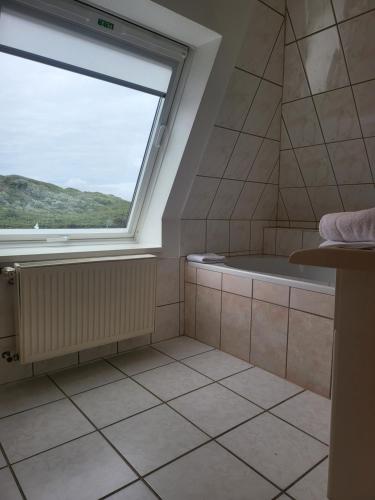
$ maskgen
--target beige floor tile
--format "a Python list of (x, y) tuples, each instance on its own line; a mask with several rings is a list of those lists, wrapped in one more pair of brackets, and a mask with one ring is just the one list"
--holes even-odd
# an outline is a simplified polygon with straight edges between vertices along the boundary
[(136, 475), (125, 463), (107, 442), (99, 434), (94, 433), (58, 447), (14, 465), (15, 472), (28, 500), (49, 500), (57, 498), (56, 493), (59, 492), (58, 500), (90, 500), (104, 496), (136, 479)]
[(305, 476), (292, 487), (288, 491), (293, 498), (307, 500), (328, 500), (327, 494), (328, 478), (328, 460), (325, 460)]
[(128, 375), (132, 375), (151, 369), (167, 364), (174, 361), (173, 359), (149, 347), (135, 350), (111, 359), (111, 363)]
[(2, 500), (22, 500), (22, 497), (20, 493), (17, 485), (8, 467), (0, 470), (0, 492)]
[(99, 386), (108, 383), (113, 382), (120, 379), (125, 378), (125, 375), (105, 361), (99, 361), (79, 366), (74, 368), (51, 374), (51, 376), (58, 386), (69, 395), (73, 395)]
[(252, 365), (235, 357), (218, 350), (212, 350), (184, 360), (183, 363), (198, 371), (209, 378), (216, 380), (226, 377), (247, 369), (252, 367)]
[(153, 345), (154, 348), (172, 357), (172, 358), (180, 360), (181, 359), (208, 351), (212, 349), (212, 347), (190, 338), (185, 336), (182, 336), (177, 338), (161, 342)]
[(41, 377), (25, 381), (12, 383), (0, 386), (0, 417), (10, 415), (22, 411), (50, 402), (55, 401), (64, 397), (63, 393), (46, 377)]
[(170, 405), (196, 425), (211, 436), (216, 436), (254, 416), (263, 410), (225, 388), (217, 384), (213, 384), (171, 401)]
[(70, 440), (77, 438), (94, 430), (94, 428), (75, 406), (69, 401), (65, 399), (45, 405), (0, 420), (0, 440), (11, 463), (27, 458), (35, 454), (64, 443)]
[(79, 407), (97, 427), (102, 427), (114, 423), (160, 403), (158, 399), (133, 381), (129, 379), (124, 379), (77, 395), (72, 398)]
[(162, 400), (166, 401), (211, 383), (211, 380), (204, 376), (192, 370), (188, 367), (176, 362), (150, 371), (145, 372), (134, 377), (140, 384), (148, 389)]
[(275, 405), (300, 392), (302, 388), (263, 370), (259, 368), (253, 368), (249, 370), (235, 375), (221, 381), (220, 383), (262, 407), (267, 409)]
[(285, 488), (328, 454), (328, 447), (322, 444), (286, 423), (269, 414), (263, 414), (231, 431), (218, 440), (222, 444), (280, 487)]
[(277, 489), (225, 450), (215, 443), (210, 443), (181, 458), (147, 477), (147, 481), (156, 492), (165, 500), (195, 500), (199, 499), (232, 500), (269, 500), (277, 494)]
[(292, 398), (273, 409), (272, 413), (278, 416), (329, 445), (331, 406), (331, 400), (307, 391)]
[(140, 474), (144, 475), (178, 457), (208, 440), (209, 438), (190, 423), (167, 406), (163, 405), (149, 410), (124, 421), (116, 424), (104, 430), (104, 434), (119, 451), (134, 467)]

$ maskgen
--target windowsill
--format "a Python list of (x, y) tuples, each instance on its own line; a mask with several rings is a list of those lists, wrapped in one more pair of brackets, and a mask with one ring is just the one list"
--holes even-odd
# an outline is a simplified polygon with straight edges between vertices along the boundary
[(160, 253), (161, 247), (157, 245), (149, 245), (127, 242), (129, 243), (86, 243), (70, 245), (65, 244), (53, 245), (16, 245), (12, 246), (9, 244), (0, 247), (0, 262), (7, 263), (35, 261), (92, 257), (102, 257), (127, 255), (149, 253)]

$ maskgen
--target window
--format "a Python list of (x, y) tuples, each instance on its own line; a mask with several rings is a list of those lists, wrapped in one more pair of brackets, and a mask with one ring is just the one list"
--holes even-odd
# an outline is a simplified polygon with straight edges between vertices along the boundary
[(0, 237), (24, 236), (34, 239), (45, 239), (56, 233), (68, 238), (132, 235), (158, 157), (162, 136), (168, 124), (168, 119), (187, 49), (176, 43), (94, 9), (73, 2), (59, 1), (44, 2), (23, 0), (0, 3), (0, 64), (2, 75), (0, 82)]

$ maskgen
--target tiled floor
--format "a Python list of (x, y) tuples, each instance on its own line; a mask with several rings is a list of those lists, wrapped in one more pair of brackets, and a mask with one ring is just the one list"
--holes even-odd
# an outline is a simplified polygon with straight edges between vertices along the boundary
[(156, 498), (168, 500), (269, 500), (273, 499), (326, 500), (330, 402), (323, 398), (240, 360), (187, 337), (180, 337), (128, 353), (31, 380), (0, 386), (0, 500), (90, 500), (106, 498), (113, 500), (151, 500)]

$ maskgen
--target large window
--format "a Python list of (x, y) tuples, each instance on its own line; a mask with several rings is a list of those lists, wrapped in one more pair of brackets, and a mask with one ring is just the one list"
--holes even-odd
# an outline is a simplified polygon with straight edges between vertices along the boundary
[[(125, 22), (73, 2), (58, 1), (40, 2), (43, 10), (25, 9), (23, 0), (19, 9), (17, 1), (1, 3), (0, 32), (0, 234), (44, 237), (54, 233), (70, 236), (85, 235), (131, 234), (134, 230), (158, 155), (162, 136), (166, 126), (186, 51), (184, 47)], [(29, 3), (38, 8), (39, 1)]]

